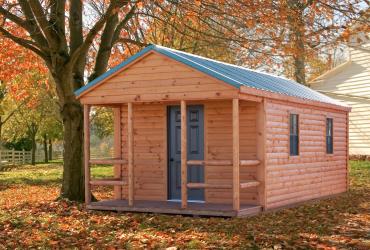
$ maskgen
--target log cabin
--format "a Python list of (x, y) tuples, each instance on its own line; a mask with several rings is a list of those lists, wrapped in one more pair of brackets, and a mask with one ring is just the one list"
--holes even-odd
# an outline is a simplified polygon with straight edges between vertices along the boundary
[[(85, 159), (85, 188), (87, 209), (231, 217), (253, 215), (258, 213), (344, 192), (348, 189), (348, 115), (350, 108), (321, 93), (287, 79), (156, 45), (150, 45), (75, 92), (84, 107)], [(114, 133), (115, 157), (111, 159), (90, 159), (90, 127), (89, 114), (92, 106), (106, 106), (114, 109)], [(111, 164), (114, 168), (114, 179), (91, 179), (90, 167), (94, 164)], [(91, 187), (97, 185), (114, 186), (114, 196), (111, 200), (91, 201)]]

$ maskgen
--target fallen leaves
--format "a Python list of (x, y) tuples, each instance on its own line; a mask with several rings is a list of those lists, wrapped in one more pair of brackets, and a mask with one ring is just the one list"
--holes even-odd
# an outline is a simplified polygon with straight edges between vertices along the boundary
[[(10, 172), (0, 174), (0, 249), (27, 248), (67, 248), (98, 249), (217, 249), (221, 248), (236, 249), (329, 249), (369, 249), (370, 245), (370, 163), (353, 163), (350, 191), (337, 197), (292, 208), (248, 218), (225, 219), (221, 218), (199, 218), (165, 215), (87, 211), (82, 204), (61, 200), (55, 201), (58, 196), (61, 167), (57, 165), (46, 165), (16, 169)], [(97, 189), (95, 195), (104, 198), (110, 190)], [(40, 180), (37, 173), (44, 173), (48, 169), (49, 177), (43, 175)]]

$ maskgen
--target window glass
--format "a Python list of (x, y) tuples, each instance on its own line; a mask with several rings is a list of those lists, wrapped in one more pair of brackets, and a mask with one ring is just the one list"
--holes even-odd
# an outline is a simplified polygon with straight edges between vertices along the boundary
[(326, 123), (326, 151), (328, 154), (332, 154), (333, 152), (333, 119), (331, 118), (327, 118)]
[(290, 114), (290, 155), (298, 155), (299, 153), (299, 125), (298, 127), (299, 122), (299, 118), (297, 114)]

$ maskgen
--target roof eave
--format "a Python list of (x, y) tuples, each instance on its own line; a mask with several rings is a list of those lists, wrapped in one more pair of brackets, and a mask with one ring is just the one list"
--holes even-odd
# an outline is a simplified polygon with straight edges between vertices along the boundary
[(309, 99), (305, 99), (300, 97), (291, 96), (263, 90), (252, 88), (247, 86), (243, 86), (239, 89), (241, 93), (249, 94), (262, 97), (267, 98), (286, 101), (296, 103), (313, 105), (318, 107), (327, 108), (349, 112), (351, 111), (351, 107), (347, 106), (334, 104), (326, 102), (322, 102)]

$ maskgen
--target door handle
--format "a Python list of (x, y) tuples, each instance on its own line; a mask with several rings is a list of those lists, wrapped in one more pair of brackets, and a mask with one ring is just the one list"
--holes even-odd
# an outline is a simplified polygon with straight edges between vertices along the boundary
[(170, 162), (173, 162), (175, 160), (172, 158), (170, 158)]

